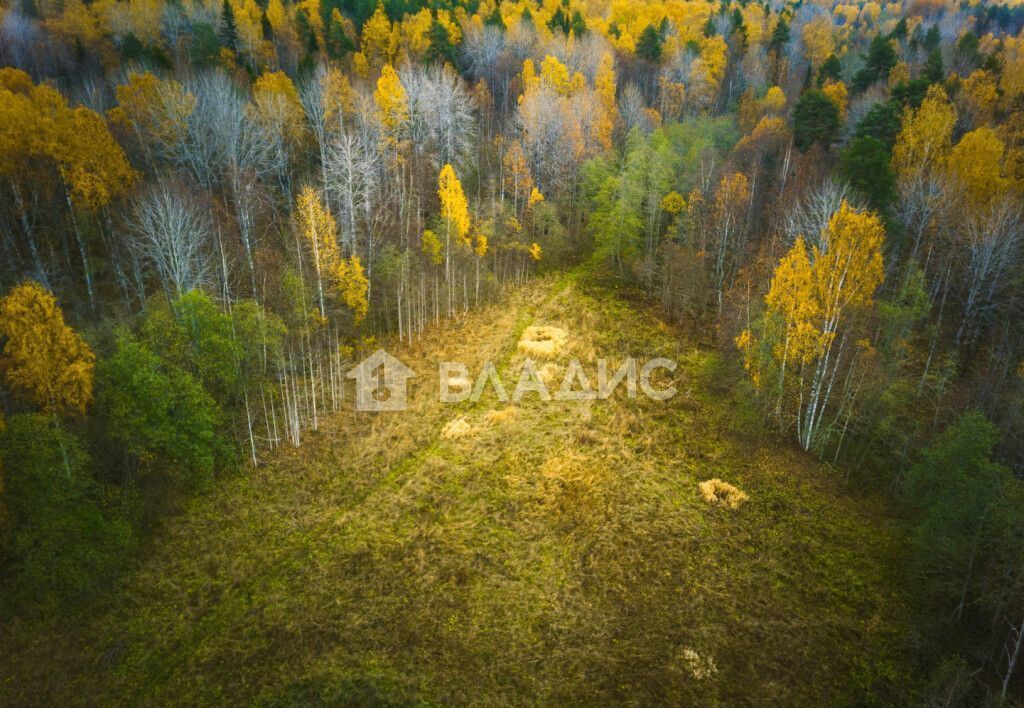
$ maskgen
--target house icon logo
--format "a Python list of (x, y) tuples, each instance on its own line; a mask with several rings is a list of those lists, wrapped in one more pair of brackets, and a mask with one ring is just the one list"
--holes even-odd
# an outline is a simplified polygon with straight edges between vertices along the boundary
[(407, 404), (407, 379), (416, 376), (415, 372), (399, 360), (379, 348), (351, 370), (346, 377), (355, 379), (356, 389), (355, 410), (360, 411), (378, 412), (383, 411), (400, 411), (405, 409)]

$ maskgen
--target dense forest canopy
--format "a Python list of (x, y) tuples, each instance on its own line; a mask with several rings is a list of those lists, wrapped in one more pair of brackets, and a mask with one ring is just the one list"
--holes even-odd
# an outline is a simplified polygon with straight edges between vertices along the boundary
[(971, 702), (1023, 696), (1020, 662), (1024, 640), (1024, 157), (1024, 5), (1015, 2), (652, 1), (184, 0), (2, 0), (0, 18), (0, 612), (29, 616), (100, 594), (165, 518), (221, 478), (264, 463), (280, 445), (296, 446), (339, 405), (349, 364), (378, 341), (414, 342), (426, 329), (504, 295), (539, 272), (576, 266), (640, 293), (679, 325), (699, 329), (744, 366), (747, 392), (770, 427), (855, 485), (891, 494), (907, 517), (923, 647), (916, 671), (938, 696)]

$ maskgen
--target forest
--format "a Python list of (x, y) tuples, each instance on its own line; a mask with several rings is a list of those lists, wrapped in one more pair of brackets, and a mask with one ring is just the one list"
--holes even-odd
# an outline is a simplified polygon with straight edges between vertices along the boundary
[[(882, 597), (900, 597), (899, 638), (871, 630), (887, 615), (859, 604), (858, 633), (787, 659), (811, 672), (816, 652), (853, 652), (854, 635), (878, 654), (850, 660), (842, 694), (743, 692), (742, 654), (680, 654), (686, 680), (631, 674), (614, 687), (580, 670), (579, 681), (595, 691), (560, 694), (520, 665), (522, 681), (446, 693), (439, 663), (387, 663), (443, 626), (401, 643), (367, 638), (360, 677), (316, 696), (232, 691), (230, 680), (191, 695), (197, 703), (332, 704), (566, 703), (1007, 706), (1024, 702), (1024, 87), (1024, 2), (972, 0), (0, 0), (0, 703), (176, 703), (175, 693), (148, 693), (164, 674), (153, 666), (100, 699), (46, 674), (49, 649), (115, 606), (149, 616), (124, 588), (152, 575), (157, 551), (210, 529), (203, 510), (303, 459), (312, 471), (332, 454), (323, 437), (350, 420), (349, 370), (379, 346), (398, 352), (492, 341), (488, 322), (538, 308), (545, 288), (568, 288), (546, 312), (610, 351), (641, 350), (669, 330), (717, 363), (689, 368), (713, 395), (705, 403), (737, 443), (736, 465), (766, 445), (807, 472), (797, 483), (771, 477), (772, 490), (819, 489), (813, 503), (785, 496), (788, 513), (813, 519), (824, 556), (854, 548), (847, 512), (899, 551), (862, 561), (884, 565)], [(665, 437), (664, 461), (690, 444), (653, 410), (609, 437), (623, 445), (642, 430)], [(561, 484), (595, 500), (621, 482), (587, 476), (623, 460), (606, 450)], [(775, 664), (757, 669), (764, 686), (829, 679), (788, 676)], [(366, 679), (371, 669), (421, 677), (398, 690)], [(848, 581), (814, 572), (801, 603)], [(594, 533), (614, 527), (570, 505), (563, 514)], [(623, 493), (619, 508), (635, 522), (650, 497)], [(480, 627), (458, 649), (486, 665)], [(616, 644), (579, 630), (552, 643)], [(404, 586), (382, 584), (366, 602), (393, 601)], [(580, 534), (560, 516), (543, 534)], [(646, 316), (659, 318), (657, 333), (630, 329)], [(768, 504), (751, 477), (749, 508)], [(674, 569), (653, 546), (651, 567)], [(541, 622), (508, 642), (544, 634)], [(623, 574), (619, 584), (644, 583), (642, 574)], [(392, 444), (370, 436), (375, 455)], [(591, 550), (571, 562), (582, 573)]]

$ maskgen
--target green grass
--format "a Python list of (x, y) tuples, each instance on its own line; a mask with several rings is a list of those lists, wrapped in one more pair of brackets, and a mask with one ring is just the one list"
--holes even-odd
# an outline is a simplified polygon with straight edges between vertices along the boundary
[[(891, 705), (907, 701), (913, 636), (904, 578), (898, 572), (905, 542), (882, 500), (851, 495), (839, 484), (840, 475), (754, 425), (734, 366), (629, 302), (575, 277), (544, 280), (399, 354), (417, 370), (411, 411), (377, 416), (345, 412), (329, 420), (297, 450), (283, 450), (272, 464), (228, 479), (172, 521), (136, 570), (103, 603), (70, 624), (16, 622), (0, 645), (9, 668), (0, 679), (0, 703), (351, 705), (502, 704)], [(524, 400), (510, 420), (487, 424), (484, 417), (497, 401), (445, 406), (435, 401), (437, 359), (465, 360), (474, 374), (488, 357), (504, 372), (519, 368), (516, 340), (528, 324), (553, 324), (570, 332), (570, 356), (580, 356), (589, 373), (596, 358), (664, 356), (678, 360), (676, 397), (664, 403), (621, 397), (589, 404)], [(751, 499), (736, 511), (709, 506), (697, 494), (697, 482), (717, 476), (746, 490)], [(438, 434), (447, 421), (462, 414), (475, 428), (471, 437), (447, 441)], [(696, 679), (683, 656), (687, 648), (715, 661), (715, 676)]]

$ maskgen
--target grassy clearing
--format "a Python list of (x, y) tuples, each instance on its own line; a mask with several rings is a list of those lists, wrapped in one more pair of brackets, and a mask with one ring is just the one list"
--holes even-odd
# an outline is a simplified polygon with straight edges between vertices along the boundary
[[(399, 353), (416, 370), (410, 411), (375, 416), (345, 412), (271, 466), (232, 478), (173, 521), (147, 558), (107, 603), (71, 625), (16, 625), (1, 644), (11, 668), (0, 681), (0, 703), (263, 704), (556, 704), (843, 705), (890, 704), (906, 696), (911, 632), (898, 569), (903, 540), (877, 500), (849, 497), (835, 481), (838, 475), (744, 422), (730, 365), (614, 295), (568, 278), (528, 286), (507, 303), (481, 311)], [(594, 382), (596, 358), (665, 356), (680, 361), (673, 380), (680, 393), (666, 403), (618, 396), (607, 401), (541, 403), (532, 394), (517, 405), (488, 396), (479, 402), (444, 406), (436, 400), (438, 359), (466, 361), (474, 377), (488, 358), (505, 374), (521, 366), (520, 337), (529, 326), (557, 327), (568, 335), (550, 361), (558, 367), (577, 356)], [(736, 509), (704, 502), (697, 484), (714, 477), (734, 485), (750, 496)], [(469, 428), (454, 436), (441, 433), (458, 418)], [(515, 377), (502, 376), (510, 394)]]

